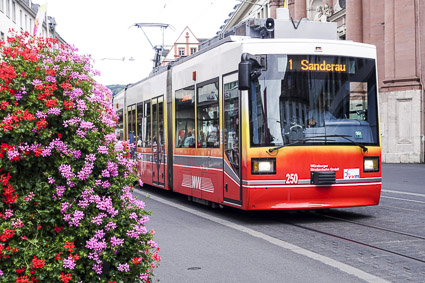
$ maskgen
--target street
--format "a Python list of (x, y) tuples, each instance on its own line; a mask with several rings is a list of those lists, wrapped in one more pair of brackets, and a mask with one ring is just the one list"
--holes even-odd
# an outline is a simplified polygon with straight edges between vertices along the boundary
[(185, 196), (147, 187), (135, 191), (142, 199), (147, 192), (152, 196), (146, 200), (148, 210), (154, 211), (149, 224), (156, 232), (156, 239), (161, 249), (162, 262), (156, 272), (155, 280), (162, 282), (340, 282), (422, 282), (425, 277), (425, 217), (423, 213), (425, 204), (425, 164), (383, 164), (383, 186), (380, 206), (349, 208), (318, 211), (293, 211), (247, 212), (228, 208), (216, 209), (187, 201)]

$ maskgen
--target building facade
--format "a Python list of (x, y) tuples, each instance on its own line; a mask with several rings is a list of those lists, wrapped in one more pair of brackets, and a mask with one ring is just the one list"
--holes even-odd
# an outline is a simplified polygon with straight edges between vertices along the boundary
[(222, 32), (248, 18), (276, 18), (276, 9), (285, 7), (289, 9), (291, 17), (295, 20), (306, 18), (315, 21), (324, 21), (337, 22), (338, 39), (367, 43), (375, 45), (377, 49), (378, 65), (378, 75), (380, 95), (380, 115), (382, 150), (382, 161), (388, 163), (425, 163), (425, 106), (424, 93), (425, 71), (425, 1), (421, 0), (275, 0), (249, 0), (235, 6), (234, 10), (221, 28)]
[[(32, 35), (33, 35), (36, 16), (40, 5), (32, 2), (32, 0), (0, 0), (0, 39), (4, 41), (8, 35), (10, 30), (27, 32)], [(56, 23), (55, 18), (46, 15), (46, 17), (41, 28), (42, 28), (41, 37), (49, 37), (58, 38), (60, 42), (65, 43), (65, 42), (55, 31)]]
[(200, 42), (192, 32), (189, 27), (185, 27), (183, 31), (178, 37), (177, 39), (169, 50), (167, 54), (161, 64), (164, 66), (171, 62), (172, 62), (181, 57), (189, 56), (198, 51), (198, 47)]

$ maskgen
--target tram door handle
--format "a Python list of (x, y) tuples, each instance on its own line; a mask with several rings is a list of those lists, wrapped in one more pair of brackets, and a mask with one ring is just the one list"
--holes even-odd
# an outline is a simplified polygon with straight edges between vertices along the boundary
[(226, 182), (225, 187), (225, 191), (228, 192), (228, 184)]

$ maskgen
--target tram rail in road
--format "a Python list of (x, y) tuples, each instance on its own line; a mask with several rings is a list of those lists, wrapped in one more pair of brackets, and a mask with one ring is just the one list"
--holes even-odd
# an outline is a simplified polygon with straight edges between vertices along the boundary
[(195, 215), (214, 222), (247, 234), (265, 241), (284, 249), (303, 256), (334, 268), (368, 282), (390, 282), (386, 280), (374, 275), (361, 270), (349, 265), (311, 251), (304, 248), (279, 239), (242, 225), (231, 222), (223, 219), (197, 210), (168, 200), (152, 194), (145, 191), (136, 189), (136, 192), (143, 195), (149, 194), (152, 199), (161, 203)]
[[(424, 215), (425, 193), (422, 181), (425, 165), (384, 165), (383, 173), (392, 175), (385, 179), (379, 206), (322, 210), (308, 210), (291, 212), (283, 211), (272, 211), (254, 212), (238, 211), (227, 208), (223, 210), (217, 210), (184, 201), (184, 196), (152, 188), (144, 188), (135, 192), (139, 194), (151, 193), (151, 199), (156, 202), (155, 206), (164, 205), (180, 210), (183, 215), (192, 214), (191, 219), (199, 217), (204, 229), (210, 225), (221, 225), (225, 228), (208, 231), (208, 233), (220, 233), (228, 228), (255, 238), (255, 242), (274, 245), (285, 259), (292, 258), (289, 251), (305, 257), (305, 262), (316, 261), (338, 270), (338, 274), (343, 273), (368, 282), (421, 282), (425, 275), (425, 238)], [(196, 269), (185, 268), (195, 274), (204, 272), (200, 265), (195, 265)], [(174, 215), (166, 215), (168, 225), (180, 216)], [(260, 258), (266, 256), (261, 249), (256, 251)], [(203, 254), (202, 245), (197, 245), (201, 256)], [(155, 218), (151, 224), (155, 229)], [(198, 257), (198, 255), (189, 252), (191, 256)], [(308, 272), (319, 272), (314, 268)], [(409, 177), (402, 175), (409, 171)], [(177, 241), (171, 245), (180, 245)], [(218, 234), (212, 237), (221, 238)], [(205, 282), (213, 282), (207, 278)]]

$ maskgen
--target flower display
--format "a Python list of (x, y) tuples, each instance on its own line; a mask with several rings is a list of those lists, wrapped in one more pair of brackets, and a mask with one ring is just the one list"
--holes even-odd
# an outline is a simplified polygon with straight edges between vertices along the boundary
[(0, 43), (0, 282), (141, 282), (150, 282), (154, 269), (160, 260), (159, 249), (153, 238), (154, 232), (146, 227), (151, 212), (146, 210), (144, 201), (134, 198), (132, 185), (138, 181), (135, 171), (135, 162), (129, 158), (129, 145), (117, 143), (114, 131), (118, 118), (112, 108), (112, 93), (92, 78), (98, 73), (93, 70), (91, 56), (79, 56), (75, 47), (61, 44), (55, 39), (34, 38), (27, 33), (12, 33), (5, 42)]

